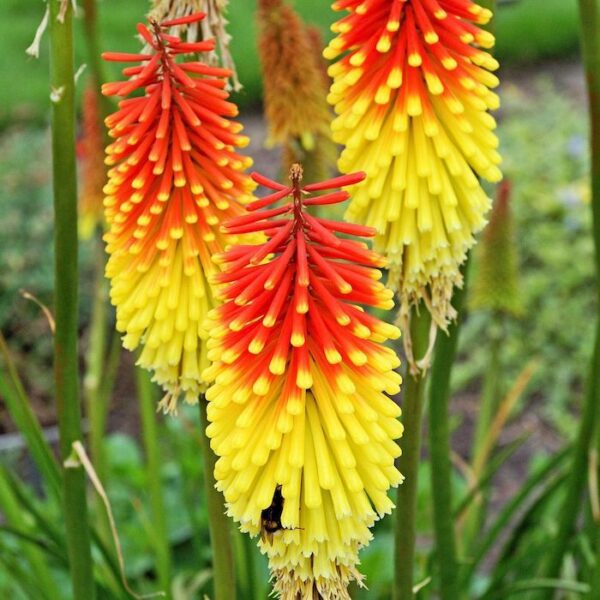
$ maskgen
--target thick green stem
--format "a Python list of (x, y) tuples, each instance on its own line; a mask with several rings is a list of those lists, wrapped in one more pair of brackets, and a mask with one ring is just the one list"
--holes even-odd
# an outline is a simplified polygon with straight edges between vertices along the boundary
[(172, 568), (172, 563), (161, 477), (161, 461), (158, 431), (156, 419), (156, 400), (154, 387), (147, 372), (140, 368), (136, 368), (136, 378), (141, 417), (143, 442), (146, 459), (146, 478), (150, 502), (153, 530), (153, 539), (157, 560), (157, 569), (160, 586), (167, 599), (171, 597), (170, 591)]
[(223, 495), (215, 489), (214, 471), (216, 457), (210, 446), (210, 442), (205, 432), (208, 424), (207, 415), (207, 402), (202, 395), (199, 400), (200, 416), (200, 421), (202, 429), (202, 435), (205, 491), (209, 523), (209, 530), (213, 556), (213, 566), (214, 600), (236, 600), (236, 583), (231, 524), (225, 513), (224, 500)]
[[(405, 481), (398, 489), (395, 528), (395, 573), (393, 593), (393, 600), (409, 600), (414, 598), (414, 571), (416, 539), (418, 473), (421, 452), (422, 420), (426, 380), (422, 374), (415, 375), (407, 374), (404, 383), (402, 408), (403, 412), (402, 420), (405, 430), (402, 440), (402, 454), (398, 460), (398, 468), (405, 477)], [(422, 305), (419, 313), (413, 312), (411, 326), (411, 334), (414, 356), (418, 359), (426, 353), (429, 338), (430, 316)]]
[[(73, 441), (82, 439), (78, 376), (77, 336), (78, 332), (78, 268), (77, 201), (75, 150), (74, 74), (73, 65), (72, 4), (68, 0), (49, 0), (50, 14), (50, 78), (52, 109), (52, 139), (55, 228), (55, 312), (56, 325), (54, 354), (55, 368), (55, 389), (60, 437), (60, 448), (63, 461), (70, 456)], [(64, 512), (70, 569), (75, 600), (91, 600), (95, 598), (86, 497), (85, 474), (82, 467), (71, 467), (64, 469)]]
[(436, 553), (440, 579), (440, 599), (445, 600), (455, 600), (461, 596), (458, 587), (458, 567), (453, 513), (452, 486), (451, 445), (448, 413), (452, 367), (455, 361), (461, 322), (461, 314), (466, 294), (468, 266), (468, 259), (463, 267), (464, 281), (463, 288), (455, 291), (453, 304), (458, 314), (457, 320), (451, 325), (447, 334), (440, 332), (437, 339), (431, 373), (429, 397), (430, 405), (429, 433), (430, 443), (431, 477)]
[[(558, 532), (551, 548), (544, 572), (545, 576), (554, 577), (559, 575), (565, 552), (574, 529), (582, 498), (582, 494), (586, 481), (588, 456), (595, 427), (599, 431), (600, 381), (600, 321), (596, 329), (596, 340), (581, 419), (573, 456), (573, 460), (565, 498), (559, 514)], [(598, 303), (600, 307), (600, 2), (596, 0), (579, 0), (583, 57), (587, 80), (591, 134), (591, 167), (593, 234), (596, 262)], [(596, 581), (600, 581), (600, 564), (597, 565)], [(550, 599), (553, 593), (549, 592), (541, 597)], [(600, 562), (600, 553), (596, 559)]]

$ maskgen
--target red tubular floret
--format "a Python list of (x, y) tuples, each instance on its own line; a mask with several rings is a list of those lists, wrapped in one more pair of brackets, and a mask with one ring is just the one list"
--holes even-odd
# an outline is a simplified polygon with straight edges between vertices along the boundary
[(160, 25), (163, 28), (167, 28), (175, 26), (191, 24), (200, 21), (206, 17), (206, 13), (202, 12), (197, 12), (190, 15), (168, 20), (162, 22)]
[(341, 187), (344, 187), (356, 184), (364, 180), (367, 174), (363, 172), (358, 172), (341, 176), (321, 182), (306, 185), (302, 189), (307, 192), (319, 191)]

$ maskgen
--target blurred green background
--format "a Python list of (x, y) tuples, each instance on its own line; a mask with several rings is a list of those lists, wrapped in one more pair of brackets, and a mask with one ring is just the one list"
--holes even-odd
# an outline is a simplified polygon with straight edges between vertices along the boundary
[[(0, 126), (19, 120), (44, 120), (46, 115), (48, 91), (46, 74), (48, 69), (47, 38), (43, 39), (40, 60), (35, 60), (24, 54), (46, 9), (42, 0), (3, 0), (3, 18), (0, 22), (0, 73), (5, 84), (0, 87)], [(496, 25), (498, 58), (507, 64), (573, 54), (577, 49), (577, 0), (518, 0), (501, 3)], [(260, 87), (259, 67), (256, 50), (255, 0), (231, 0), (230, 31), (234, 38), (233, 52), (244, 88), (236, 100), (242, 105), (259, 103)], [(141, 19), (148, 7), (148, 0), (99, 0), (101, 17), (102, 43), (106, 49), (132, 50), (136, 48), (134, 24)], [(292, 3), (308, 21), (318, 23), (327, 34), (329, 24), (335, 19), (335, 13), (327, 9), (329, 3), (325, 0), (296, 0)], [(76, 65), (86, 62), (81, 23), (78, 28)]]

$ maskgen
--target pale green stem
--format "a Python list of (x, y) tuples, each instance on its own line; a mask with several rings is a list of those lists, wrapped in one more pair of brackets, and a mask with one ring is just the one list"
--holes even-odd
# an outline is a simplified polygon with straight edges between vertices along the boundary
[(157, 569), (160, 586), (168, 599), (172, 596), (170, 591), (172, 572), (172, 561), (169, 541), (164, 499), (161, 477), (161, 461), (156, 413), (157, 402), (154, 385), (150, 380), (149, 374), (141, 368), (136, 368), (136, 377), (142, 427), (143, 442), (146, 459), (146, 474), (152, 519), (153, 540), (157, 557)]
[[(414, 572), (416, 545), (416, 534), (418, 473), (421, 455), (422, 419), (426, 380), (421, 374), (413, 375), (407, 373), (403, 383), (402, 418), (404, 433), (402, 440), (402, 454), (398, 460), (398, 467), (405, 479), (398, 489), (395, 516), (395, 572), (393, 592), (393, 600), (413, 600)], [(414, 355), (417, 359), (425, 355), (428, 344), (430, 321), (430, 316), (422, 305), (420, 311), (412, 313), (411, 334)]]
[(466, 293), (469, 259), (463, 266), (464, 283), (462, 288), (455, 291), (453, 304), (458, 314), (457, 321), (450, 326), (447, 334), (439, 332), (435, 348), (431, 374), (429, 401), (429, 442), (431, 466), (431, 478), (436, 555), (440, 580), (440, 599), (445, 600), (456, 600), (462, 596), (458, 587), (459, 577), (457, 555), (457, 548), (453, 510), (451, 448), (449, 417), (450, 386), (452, 369), (456, 356), (461, 320), (461, 314)]

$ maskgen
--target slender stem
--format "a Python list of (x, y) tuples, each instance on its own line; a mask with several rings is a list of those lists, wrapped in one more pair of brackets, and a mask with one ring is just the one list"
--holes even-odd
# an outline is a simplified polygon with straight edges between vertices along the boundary
[[(405, 431), (402, 441), (402, 454), (398, 460), (398, 468), (405, 477), (405, 481), (398, 489), (395, 528), (395, 574), (393, 594), (393, 600), (408, 600), (414, 598), (413, 587), (416, 539), (418, 471), (420, 462), (422, 429), (422, 419), (426, 380), (422, 374), (414, 376), (407, 374), (405, 379), (402, 406)], [(422, 305), (419, 311), (412, 314), (411, 335), (415, 358), (423, 357), (427, 349), (430, 323), (430, 315)]]
[(441, 333), (437, 339), (432, 367), (429, 397), (430, 404), (429, 423), (432, 495), (436, 552), (440, 578), (440, 599), (445, 600), (455, 600), (461, 596), (457, 584), (459, 578), (453, 513), (451, 449), (448, 411), (450, 395), (450, 384), (452, 369), (456, 356), (463, 306), (466, 293), (469, 259), (463, 266), (464, 282), (463, 287), (455, 291), (453, 304), (458, 314), (456, 322), (451, 325), (447, 335)]
[(155, 389), (147, 372), (140, 368), (136, 368), (136, 379), (139, 402), (143, 441), (146, 460), (146, 476), (151, 510), (155, 549), (157, 557), (157, 569), (159, 582), (162, 590), (166, 594), (166, 598), (170, 598), (170, 588), (172, 568), (172, 563), (161, 477), (161, 461), (156, 418), (156, 406)]
[(222, 494), (215, 489), (214, 469), (216, 462), (216, 458), (210, 446), (210, 441), (205, 433), (208, 424), (207, 415), (207, 403), (203, 395), (199, 398), (200, 420), (202, 431), (202, 436), (205, 491), (208, 511), (209, 528), (213, 557), (214, 600), (236, 600), (236, 585), (233, 544), (229, 519), (225, 514), (224, 501)]
[[(60, 436), (60, 448), (63, 461), (69, 457), (73, 441), (82, 439), (78, 376), (77, 334), (78, 320), (78, 258), (75, 141), (74, 74), (73, 67), (72, 4), (67, 0), (50, 0), (50, 78), (52, 105), (52, 130), (53, 182), (55, 225), (55, 310), (56, 325), (54, 354), (55, 374), (55, 388)], [(64, 468), (64, 512), (68, 551), (74, 598), (78, 600), (91, 600), (95, 599), (84, 470), (80, 467)]]
[[(597, 325), (595, 347), (586, 391), (585, 402), (575, 445), (572, 465), (566, 494), (559, 515), (558, 532), (551, 548), (544, 575), (553, 577), (559, 574), (566, 549), (575, 524), (581, 501), (587, 473), (586, 464), (594, 430), (600, 421), (598, 413), (600, 402), (600, 370), (598, 366), (600, 359), (600, 321)], [(583, 57), (587, 80), (591, 134), (591, 169), (593, 232), (596, 262), (598, 303), (600, 306), (600, 2), (596, 0), (579, 0)], [(596, 581), (600, 581), (600, 564), (595, 575)], [(552, 594), (549, 592), (541, 597), (551, 598)], [(600, 552), (596, 559), (600, 560)]]

